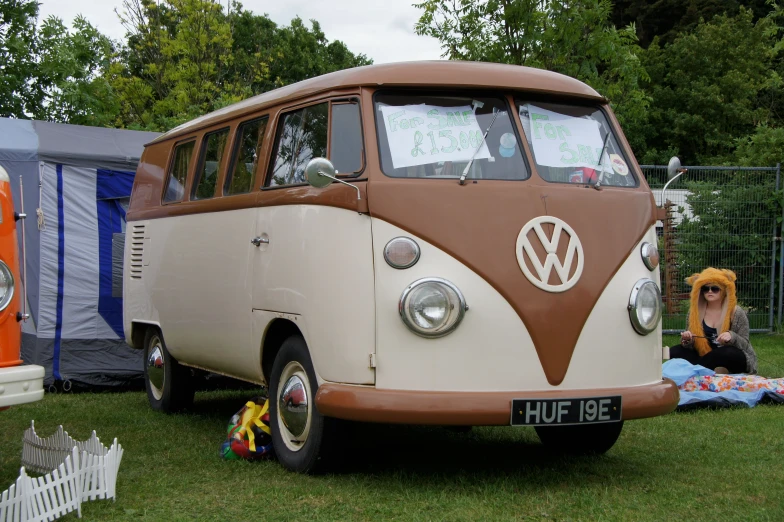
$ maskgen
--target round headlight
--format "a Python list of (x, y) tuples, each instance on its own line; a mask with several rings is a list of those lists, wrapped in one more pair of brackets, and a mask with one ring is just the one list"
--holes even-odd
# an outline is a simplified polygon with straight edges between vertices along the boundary
[(404, 290), (399, 303), (399, 312), (403, 321), (414, 333), (426, 337), (439, 337), (447, 334), (456, 328), (462, 319), (468, 307), (462, 294), (457, 287), (450, 282), (439, 278), (425, 278), (414, 282)]
[(14, 277), (9, 267), (2, 261), (0, 261), (0, 310), (4, 310), (12, 300), (14, 292)]
[(661, 294), (656, 283), (649, 279), (641, 279), (634, 286), (631, 293), (628, 307), (631, 322), (635, 330), (640, 334), (645, 335), (650, 333), (655, 330), (661, 317)]
[(652, 271), (658, 267), (660, 258), (657, 246), (650, 243), (644, 242), (641, 247), (641, 253), (642, 259), (645, 265), (648, 269)]
[(384, 248), (384, 257), (387, 263), (394, 268), (399, 269), (406, 269), (416, 264), (420, 256), (420, 250), (418, 244), (412, 239), (404, 237), (398, 237), (389, 241)]

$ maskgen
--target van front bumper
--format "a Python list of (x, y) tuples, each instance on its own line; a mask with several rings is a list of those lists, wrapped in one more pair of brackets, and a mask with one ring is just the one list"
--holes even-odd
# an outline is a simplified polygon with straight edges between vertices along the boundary
[(23, 365), (19, 366), (0, 368), (0, 408), (37, 401), (42, 399), (44, 395), (43, 382), (45, 373), (45, 369), (41, 366), (35, 365)]
[(632, 387), (583, 390), (562, 390), (506, 392), (438, 392), (399, 390), (381, 390), (367, 386), (326, 383), (320, 385), (316, 397), (316, 404), (319, 411), (324, 416), (364, 422), (432, 425), (510, 425), (512, 399), (547, 399), (616, 396), (622, 395), (622, 419), (627, 420), (652, 417), (669, 413), (676, 408), (679, 398), (678, 388), (672, 380), (665, 379), (656, 383)]

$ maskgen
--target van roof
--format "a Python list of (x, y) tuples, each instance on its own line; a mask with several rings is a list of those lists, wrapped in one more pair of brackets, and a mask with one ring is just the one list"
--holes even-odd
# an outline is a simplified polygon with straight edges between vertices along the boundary
[(173, 128), (152, 142), (158, 142), (236, 117), (248, 112), (253, 112), (267, 106), (336, 89), (358, 86), (430, 87), (447, 85), (459, 88), (493, 88), (521, 90), (532, 92), (565, 94), (577, 97), (599, 101), (605, 100), (594, 89), (579, 80), (554, 72), (522, 66), (482, 62), (450, 61), (435, 61), (401, 62), (366, 66), (342, 70), (309, 79), (263, 93), (197, 118)]

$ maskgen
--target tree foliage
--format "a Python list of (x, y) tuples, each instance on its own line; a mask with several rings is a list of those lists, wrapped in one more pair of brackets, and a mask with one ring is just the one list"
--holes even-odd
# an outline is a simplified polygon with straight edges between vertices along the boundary
[(769, 16), (754, 22), (752, 12), (742, 8), (736, 17), (720, 15), (711, 22), (699, 24), (693, 32), (680, 35), (671, 44), (661, 47), (655, 37), (645, 56), (645, 64), (652, 80), (648, 86), (653, 101), (649, 117), (649, 134), (646, 138), (645, 162), (666, 163), (668, 157), (675, 151), (686, 164), (733, 164), (738, 139), (755, 134), (756, 126), (772, 122), (772, 109), (759, 103), (760, 97), (765, 91), (780, 89), (780, 79), (773, 68), (777, 28)]
[(127, 31), (128, 45), (123, 51), (125, 57), (113, 66), (110, 82), (120, 97), (127, 101), (118, 123), (125, 126), (138, 126), (151, 129), (170, 128), (183, 121), (204, 113), (241, 94), (241, 90), (228, 74), (233, 57), (231, 28), (219, 3), (207, 0), (169, 0), (159, 3), (152, 0), (125, 0), (121, 19)]
[(48, 17), (38, 31), (37, 76), (35, 86), (40, 97), (31, 112), (35, 119), (58, 121), (88, 125), (100, 125), (110, 122), (118, 107), (118, 100), (114, 97), (109, 84), (103, 74), (109, 68), (114, 52), (114, 44), (82, 17), (75, 18), (73, 31), (69, 30), (59, 18)]
[(30, 81), (35, 75), (34, 49), (37, 43), (35, 37), (35, 20), (37, 19), (38, 5), (36, 0), (6, 0), (0, 4), (0, 115), (7, 117), (24, 113), (27, 107), (33, 105), (35, 96)]
[(486, 61), (528, 66), (551, 70), (577, 78), (589, 84), (610, 99), (623, 125), (632, 127), (642, 118), (650, 100), (641, 87), (641, 82), (648, 78), (639, 56), (641, 50), (637, 44), (633, 25), (618, 29), (610, 21), (612, 3), (608, 0), (426, 0), (416, 6), (424, 11), (415, 27), (418, 34), (435, 37), (441, 42), (445, 58), (461, 60)]
[(737, 16), (741, 7), (745, 7), (753, 12), (755, 20), (765, 17), (770, 11), (769, 0), (661, 0), (616, 0), (613, 5), (612, 20), (615, 26), (620, 27), (634, 23), (640, 45), (647, 49), (654, 37), (658, 36), (660, 45), (671, 43), (681, 34), (692, 32), (702, 22), (709, 22), (717, 15)]
[[(768, 326), (769, 298), (771, 279), (770, 271), (759, 267), (770, 267), (772, 262), (771, 237), (777, 234), (780, 224), (777, 218), (781, 216), (780, 195), (776, 193), (774, 179), (770, 172), (760, 171), (737, 171), (718, 182), (715, 176), (683, 183), (687, 192), (686, 201), (691, 210), (691, 217), (687, 214), (677, 228), (678, 271), (683, 277), (700, 271), (707, 267), (733, 267), (738, 277), (738, 293), (743, 307), (749, 311), (752, 327), (760, 328)], [(688, 288), (683, 284), (679, 291), (688, 293)]]
[(70, 31), (59, 18), (50, 17), (37, 26), (38, 4), (35, 0), (4, 0), (0, 5), (0, 69), (4, 81), (0, 85), (0, 110), (3, 116), (44, 119), (72, 123), (157, 130), (166, 130), (195, 117), (259, 93), (324, 73), (371, 63), (364, 55), (355, 55), (340, 41), (329, 42), (315, 20), (308, 26), (298, 17), (288, 26), (280, 27), (264, 15), (255, 15), (236, 1), (227, 9), (217, 0), (124, 0), (119, 16), (126, 30), (125, 41), (112, 42), (82, 17), (77, 17)]
[(371, 63), (365, 56), (352, 54), (341, 41), (328, 42), (318, 23), (312, 20), (310, 29), (297, 17), (286, 27), (279, 27), (265, 15), (257, 15), (245, 10), (240, 3), (233, 3), (230, 12), (224, 12), (222, 5), (215, 0), (124, 0), (124, 8), (121, 18), (127, 31), (128, 42), (122, 59), (113, 69), (110, 83), (121, 98), (126, 101), (117, 124), (154, 130), (166, 129), (205, 113), (268, 90), (332, 71)]
[(0, 85), (0, 115), (7, 117), (29, 117), (88, 124), (103, 124), (116, 109), (107, 82), (101, 75), (109, 63), (113, 50), (113, 43), (82, 17), (75, 18), (73, 31), (68, 30), (59, 18), (49, 17), (37, 28), (38, 4), (35, 0), (6, 0), (0, 4), (0, 70), (3, 79)]
[[(666, 163), (671, 155), (680, 154), (684, 163), (735, 164), (762, 147), (779, 145), (777, 129), (784, 127), (784, 50), (781, 8), (770, 0), (659, 0), (655, 2), (588, 0), (425, 0), (415, 5), (423, 11), (416, 27), (418, 33), (439, 39), (445, 56), (450, 59), (488, 61), (537, 67), (559, 72), (584, 81), (610, 100), (637, 157), (646, 163)], [(637, 36), (641, 36), (645, 49), (638, 45)]]

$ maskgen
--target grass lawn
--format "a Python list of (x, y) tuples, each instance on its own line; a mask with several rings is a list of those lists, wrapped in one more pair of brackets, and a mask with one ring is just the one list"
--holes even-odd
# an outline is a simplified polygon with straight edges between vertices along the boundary
[[(478, 428), (463, 434), (437, 428), (394, 426), (362, 426), (357, 429), (353, 454), (339, 473), (307, 477), (286, 472), (274, 462), (222, 461), (217, 454), (229, 418), (252, 394), (252, 390), (198, 392), (192, 412), (169, 416), (150, 411), (144, 392), (112, 393), (49, 394), (40, 402), (0, 412), (0, 490), (7, 488), (19, 474), (22, 433), (34, 418), (39, 436), (49, 436), (60, 423), (75, 438), (84, 440), (94, 428), (107, 446), (115, 436), (126, 449), (118, 477), (117, 502), (102, 500), (83, 503), (83, 520), (238, 520), (677, 520), (682, 519), (784, 521), (784, 406), (764, 406), (674, 413), (658, 418), (627, 422), (616, 446), (603, 457), (569, 458), (546, 452), (532, 428)], [(760, 375), (784, 377), (784, 337), (753, 336), (752, 342), (760, 357)], [(64, 519), (77, 520), (75, 513)]]

